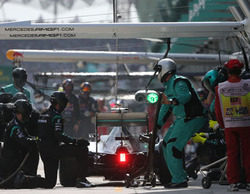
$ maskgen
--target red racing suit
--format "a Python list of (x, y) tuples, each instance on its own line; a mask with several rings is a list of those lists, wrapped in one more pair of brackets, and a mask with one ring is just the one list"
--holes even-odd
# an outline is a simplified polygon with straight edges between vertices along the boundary
[[(216, 116), (218, 123), (224, 130), (227, 149), (227, 177), (229, 184), (237, 183), (240, 182), (240, 172), (241, 160), (242, 162), (246, 176), (246, 182), (250, 184), (250, 151), (249, 147), (250, 137), (250, 127), (249, 123), (250, 109), (250, 80), (242, 80), (238, 77), (229, 77), (227, 81), (219, 84), (216, 88), (215, 108)], [(241, 156), (241, 158), (238, 157)]]

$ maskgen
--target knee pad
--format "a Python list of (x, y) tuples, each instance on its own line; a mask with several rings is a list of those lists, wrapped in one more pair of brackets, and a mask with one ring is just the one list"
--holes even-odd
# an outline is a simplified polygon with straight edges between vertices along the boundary
[(178, 150), (177, 148), (173, 146), (172, 148), (173, 154), (174, 157), (178, 159), (182, 159), (183, 155), (183, 152)]
[(166, 147), (168, 143), (175, 142), (177, 138), (173, 138), (169, 139), (167, 143), (163, 140), (162, 144), (165, 148)]
[(177, 138), (172, 138), (168, 140), (167, 144), (173, 142), (175, 142)]

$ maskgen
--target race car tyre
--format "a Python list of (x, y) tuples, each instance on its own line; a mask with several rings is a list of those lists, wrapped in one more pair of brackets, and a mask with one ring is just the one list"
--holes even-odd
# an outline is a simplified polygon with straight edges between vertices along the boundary
[(67, 187), (71, 187), (75, 186), (76, 182), (77, 175), (76, 160), (75, 158), (65, 158), (61, 160), (60, 159), (59, 176), (60, 182), (62, 186)]
[(202, 179), (202, 187), (205, 189), (209, 189), (211, 186), (212, 182), (210, 178), (211, 177), (205, 177), (203, 178)]
[(162, 143), (160, 143), (159, 148), (159, 152), (156, 152), (155, 150), (154, 157), (154, 169), (155, 173), (157, 176), (162, 185), (166, 185), (171, 182), (171, 179), (172, 177), (170, 173), (164, 158), (163, 153), (162, 147)]
[(187, 169), (185, 169), (189, 177), (192, 177), (195, 181), (198, 177), (198, 172), (200, 168), (200, 165), (197, 157), (194, 158), (186, 162), (185, 167)]
[(156, 186), (156, 175), (154, 174), (151, 181), (151, 186), (154, 187)]

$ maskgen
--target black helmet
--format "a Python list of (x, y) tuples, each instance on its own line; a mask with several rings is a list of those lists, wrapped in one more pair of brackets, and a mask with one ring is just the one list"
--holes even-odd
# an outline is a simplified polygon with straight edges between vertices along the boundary
[(25, 85), (25, 83), (27, 80), (27, 74), (25, 69), (23, 68), (18, 68), (20, 67), (16, 68), (15, 68), (12, 73), (13, 78), (16, 85), (21, 88)]
[(15, 113), (19, 113), (22, 114), (23, 120), (25, 122), (29, 120), (31, 116), (32, 108), (31, 104), (26, 100), (24, 99), (20, 99), (18, 100), (14, 103), (15, 107), (14, 111)]
[(17, 100), (22, 99), (27, 100), (28, 102), (28, 100), (27, 96), (23, 93), (21, 92), (17, 92), (12, 98), (11, 100), (14, 104)]
[[(0, 122), (3, 123), (8, 123), (11, 119), (12, 121), (13, 115), (12, 108), (5, 106), (1, 106), (0, 113)], [(0, 103), (7, 104), (5, 103), (10, 103), (13, 96), (12, 94), (8, 93), (3, 93), (1, 94), (0, 95)]]
[(65, 88), (68, 86), (71, 86), (71, 90), (73, 90), (74, 86), (74, 84), (72, 80), (73, 79), (65, 79), (62, 84), (64, 90), (65, 92)]
[(80, 86), (80, 93), (90, 93), (91, 91), (91, 84), (88, 82), (83, 82)]
[(61, 109), (57, 111), (62, 112), (66, 106), (68, 102), (68, 100), (64, 92), (57, 91), (53, 93), (50, 98), (50, 101), (53, 107), (55, 108), (55, 107), (58, 103), (60, 107), (59, 109)]
[(27, 74), (25, 69), (23, 68), (17, 67), (19, 68), (15, 68), (12, 73), (13, 78), (16, 79), (14, 78), (21, 79), (22, 79), (26, 81), (27, 79)]
[(79, 97), (81, 98), (88, 99), (90, 95), (91, 91), (91, 86), (89, 82), (83, 82), (80, 86), (80, 92)]
[(7, 103), (11, 102), (11, 101), (13, 97), (13, 95), (9, 93), (3, 93), (1, 94), (0, 95), (0, 103)]

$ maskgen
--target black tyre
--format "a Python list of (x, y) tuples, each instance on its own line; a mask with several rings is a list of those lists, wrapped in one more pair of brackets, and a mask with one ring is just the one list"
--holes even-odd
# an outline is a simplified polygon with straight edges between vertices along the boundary
[(61, 160), (60, 159), (59, 176), (60, 182), (62, 186), (66, 187), (70, 187), (75, 186), (76, 182), (77, 172), (77, 163), (75, 158), (65, 158)]
[(210, 188), (212, 183), (210, 178), (209, 177), (205, 177), (203, 178), (202, 179), (202, 186), (205, 190), (206, 189)]
[(221, 169), (217, 168), (212, 168), (214, 169), (209, 169), (211, 170), (207, 173), (207, 177), (211, 178), (209, 179), (215, 181), (219, 181), (222, 175)]
[(154, 155), (154, 170), (158, 178), (162, 185), (166, 185), (171, 182), (171, 179), (172, 177), (170, 173), (164, 158), (163, 154), (162, 145), (162, 141), (159, 146), (159, 152), (155, 152)]
[(198, 177), (198, 175), (197, 174), (200, 168), (200, 165), (198, 161), (198, 158), (195, 158), (187, 162), (185, 167), (187, 168), (185, 169), (189, 177), (192, 177), (195, 181)]
[(155, 174), (152, 178), (151, 182), (151, 186), (154, 187), (156, 186), (156, 177)]

